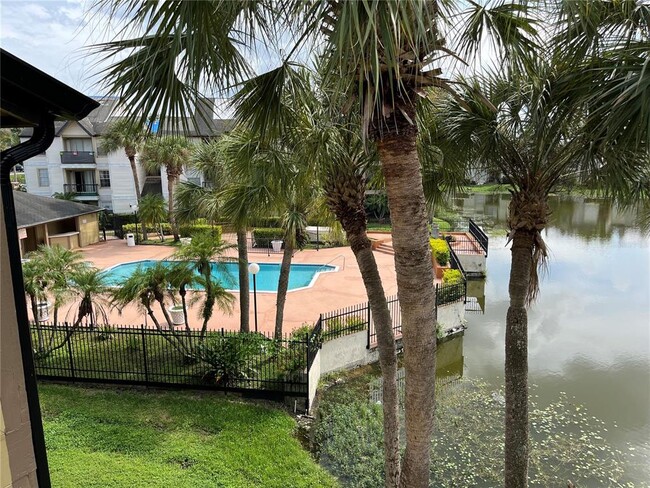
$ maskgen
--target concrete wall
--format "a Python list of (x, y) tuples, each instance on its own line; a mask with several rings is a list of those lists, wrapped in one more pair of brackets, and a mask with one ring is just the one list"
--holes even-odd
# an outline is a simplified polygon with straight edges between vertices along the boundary
[(0, 488), (19, 487), (38, 487), (35, 473), (36, 469), (27, 402), (21, 353), (18, 335), (18, 328), (10, 270), (3, 209), (0, 205), (0, 272), (3, 278), (0, 284), (0, 363)]
[(310, 410), (313, 406), (321, 374), (321, 351), (319, 350), (316, 355), (309, 371), (308, 382), (308, 409)]
[(99, 229), (98, 214), (87, 214), (76, 218), (77, 222), (77, 228), (79, 232), (79, 243), (81, 248), (99, 241)]
[(484, 255), (466, 254), (457, 254), (458, 257), (465, 271), (469, 273), (477, 273), (486, 274), (487, 271), (486, 266), (486, 258)]
[(464, 323), (465, 319), (465, 305), (463, 301), (448, 304), (438, 307), (437, 318), (438, 323), (445, 329), (453, 328)]
[(377, 349), (367, 349), (367, 330), (348, 335), (324, 342), (321, 352), (321, 365), (320, 363), (321, 374), (326, 374), (330, 372), (354, 367), (367, 364), (378, 361), (378, 353)]

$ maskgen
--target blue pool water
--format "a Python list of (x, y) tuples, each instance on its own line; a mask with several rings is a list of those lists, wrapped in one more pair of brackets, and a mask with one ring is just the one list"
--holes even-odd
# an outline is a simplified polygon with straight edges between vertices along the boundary
[[(309, 286), (318, 272), (328, 272), (335, 271), (336, 267), (328, 265), (300, 264), (291, 264), (288, 289), (292, 290)], [(239, 291), (238, 266), (237, 262), (217, 263), (212, 262), (212, 274), (227, 290)], [(143, 260), (135, 262), (120, 264), (110, 268), (105, 271), (109, 285), (118, 286), (128, 278), (139, 267), (148, 268), (157, 262), (153, 260)], [(277, 292), (277, 288), (280, 270), (280, 263), (259, 263), (260, 270), (256, 277), (257, 285), (257, 291)], [(253, 286), (253, 276), (249, 274), (250, 288), (252, 292)], [(171, 266), (174, 262), (162, 261), (163, 264)]]

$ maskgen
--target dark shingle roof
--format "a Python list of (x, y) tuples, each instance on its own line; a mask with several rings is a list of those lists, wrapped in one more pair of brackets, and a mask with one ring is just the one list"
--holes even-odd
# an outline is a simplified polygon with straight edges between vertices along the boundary
[[(215, 119), (212, 114), (214, 103), (214, 99), (202, 99), (197, 106), (197, 113), (193, 120), (190, 116), (186, 120), (187, 132), (179, 120), (169, 121), (166, 125), (170, 128), (175, 126), (178, 131), (192, 137), (214, 137), (232, 129), (235, 122), (231, 119)], [(117, 108), (117, 98), (99, 98), (100, 106), (92, 111), (88, 116), (78, 122), (90, 136), (101, 136), (109, 125), (114, 121), (122, 118)], [(57, 122), (55, 126), (56, 135), (60, 135), (62, 130), (68, 122)], [(32, 133), (32, 128), (22, 130), (21, 137), (30, 137)], [(161, 127), (161, 132), (170, 132)]]
[(57, 199), (30, 194), (18, 191), (14, 191), (15, 210), (17, 223), (17, 228), (22, 228), (69, 218), (92, 213), (100, 212), (102, 209), (98, 207), (71, 201)]

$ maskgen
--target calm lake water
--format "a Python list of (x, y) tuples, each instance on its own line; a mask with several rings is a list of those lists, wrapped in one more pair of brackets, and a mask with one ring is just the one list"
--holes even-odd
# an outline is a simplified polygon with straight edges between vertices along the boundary
[[(633, 213), (619, 211), (607, 201), (583, 198), (558, 198), (551, 199), (552, 217), (544, 237), (550, 249), (548, 272), (542, 277), (540, 297), (529, 310), (529, 381), (537, 387), (538, 403), (543, 405), (558, 399), (559, 392), (565, 392), (587, 408), (588, 412), (606, 423), (609, 444), (626, 453), (629, 462), (628, 477), (641, 485), (650, 482), (650, 240), (635, 227)], [(485, 313), (467, 313), (468, 327), (464, 339), (464, 376), (482, 378), (497, 386), (503, 385), (505, 318), (508, 305), (508, 285), (510, 266), (510, 248), (506, 248), (505, 232), (490, 234), (487, 280), (473, 287)], [(509, 195), (470, 195), (455, 202), (463, 214), (483, 222), (485, 228), (505, 226)]]

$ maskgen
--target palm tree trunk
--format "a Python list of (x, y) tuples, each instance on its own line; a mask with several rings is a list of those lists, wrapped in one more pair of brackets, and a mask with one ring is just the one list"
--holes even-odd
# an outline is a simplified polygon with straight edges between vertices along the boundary
[(405, 422), (406, 446), (399, 485), (404, 488), (429, 488), (429, 478), (431, 443), (433, 432), (435, 397), (435, 363), (436, 343), (434, 278), (427, 225), (427, 217), (420, 166), (416, 146), (416, 130), (408, 128), (385, 135), (378, 143), (379, 157), (385, 179), (393, 228), (392, 232), (398, 290), (401, 310), (406, 380), (405, 393)]
[(281, 264), (278, 286), (276, 309), (275, 332), (275, 339), (281, 339), (283, 330), (283, 319), (284, 307), (286, 300), (293, 250), (292, 238), (285, 238), (285, 247)]
[(395, 488), (399, 485), (400, 470), (399, 447), (399, 402), (397, 382), (397, 361), (396, 350), (391, 318), (382, 283), (371, 247), (371, 243), (367, 236), (364, 226), (359, 229), (345, 229), (353, 252), (357, 261), (367, 294), (377, 336), (380, 366), (383, 378), (383, 413), (385, 488)]
[(169, 220), (175, 242), (179, 242), (180, 238), (175, 216), (174, 211), (174, 189), (176, 182), (177, 178), (175, 175), (167, 173), (168, 187), (168, 212)]
[(207, 333), (207, 328), (209, 320), (212, 316), (213, 310), (215, 303), (215, 294), (211, 277), (210, 266), (210, 262), (205, 265), (206, 272), (204, 272), (205, 284), (205, 290), (206, 298), (204, 306), (203, 321), (202, 327), (200, 335), (200, 340), (203, 341)]
[(240, 332), (250, 332), (249, 315), (250, 296), (249, 283), (248, 265), (247, 244), (247, 239), (246, 228), (237, 229), (238, 266), (240, 293)]
[(130, 163), (132, 174), (135, 187), (136, 199), (139, 206), (141, 196), (141, 192), (140, 188), (139, 179), (136, 166), (135, 155), (131, 155), (127, 153), (128, 158)]
[(509, 285), (510, 303), (506, 319), (505, 356), (505, 396), (506, 404), (505, 427), (505, 488), (522, 488), (528, 486), (528, 454), (529, 450), (528, 429), (528, 382), (527, 345), (528, 341), (526, 299), (530, 281), (533, 262), (532, 258), (534, 246), (534, 232), (518, 230), (513, 237), (510, 280)]

